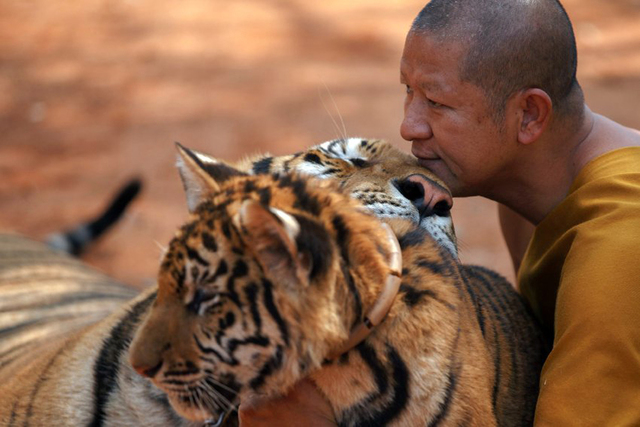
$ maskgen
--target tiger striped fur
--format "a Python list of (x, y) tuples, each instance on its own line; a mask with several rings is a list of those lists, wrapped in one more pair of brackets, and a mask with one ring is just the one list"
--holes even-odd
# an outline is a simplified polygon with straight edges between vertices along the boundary
[[(214, 194), (199, 192), (207, 200), (198, 207), (198, 193), (191, 184), (185, 189), (196, 213), (171, 245), (160, 272), (158, 297), (155, 288), (118, 307), (111, 315), (92, 325), (84, 321), (0, 366), (0, 425), (80, 425), (103, 426), (146, 425), (201, 426), (232, 406), (248, 393), (280, 393), (299, 377), (309, 373), (331, 402), (342, 425), (411, 425), (413, 419), (427, 425), (456, 425), (468, 419), (470, 425), (528, 425), (535, 402), (538, 370), (544, 353), (538, 332), (521, 301), (506, 282), (487, 270), (460, 265), (455, 255), (455, 244), (447, 208), (426, 209), (404, 196), (417, 190), (403, 180), (410, 174), (422, 174), (439, 185), (437, 179), (416, 165), (412, 158), (379, 142), (370, 142), (386, 155), (378, 158), (368, 153), (364, 163), (325, 153), (320, 162), (338, 165), (324, 177), (338, 177), (339, 187), (291, 174), (246, 177), (242, 172), (195, 152), (183, 152), (183, 160), (198, 158), (201, 167), (182, 167), (183, 174), (223, 188)], [(390, 220), (402, 243), (405, 269), (401, 291), (386, 319), (363, 344), (332, 362), (324, 357), (345, 338), (351, 324), (368, 309), (388, 268), (379, 223), (344, 195), (352, 194), (379, 215), (400, 216), (410, 220)], [(303, 154), (269, 160), (272, 165), (310, 167), (319, 163)], [(246, 245), (244, 233), (282, 243), (280, 250), (255, 253), (261, 245)], [(200, 330), (196, 323), (216, 329), (214, 336), (198, 343), (189, 332)], [(238, 227), (238, 213), (245, 198), (260, 202), (246, 207), (248, 214)], [(120, 303), (115, 299), (96, 310), (94, 319), (104, 316)], [(270, 256), (283, 257), (290, 262), (263, 269)], [(104, 276), (81, 269), (89, 282), (104, 283)], [(355, 140), (327, 143), (348, 153)], [(240, 164), (240, 170), (260, 169), (256, 163), (267, 157)], [(257, 233), (265, 223), (274, 225), (277, 235)], [(247, 381), (239, 372), (249, 363), (254, 376)], [(294, 224), (273, 217), (272, 209), (280, 209), (278, 218), (295, 218), (300, 230)], [(229, 295), (219, 300), (209, 291), (221, 288)], [(14, 261), (0, 265), (0, 277), (13, 267)], [(143, 375), (153, 376), (153, 382), (133, 372), (129, 359)], [(52, 253), (40, 246), (33, 260)], [(177, 299), (173, 291), (181, 281), (183, 295)], [(187, 392), (198, 375), (203, 383)], [(52, 261), (67, 266), (69, 258)], [(339, 213), (344, 222), (329, 220)], [(167, 368), (170, 361), (175, 363), (173, 372)], [(13, 256), (10, 248), (1, 256)], [(135, 334), (137, 344), (129, 348)], [(287, 258), (293, 251), (300, 256)]]
[[(398, 238), (403, 255), (403, 277), (400, 291), (385, 321), (363, 342), (334, 361), (328, 356), (343, 345), (353, 327), (373, 305), (389, 271), (387, 263), (389, 252), (379, 220), (346, 195), (353, 194), (356, 181), (368, 181), (371, 175), (365, 172), (351, 182), (348, 174), (339, 178), (339, 184), (317, 181), (294, 172), (252, 176), (205, 155), (183, 149), (181, 168), (192, 216), (170, 244), (159, 273), (158, 298), (131, 345), (130, 358), (133, 367), (167, 394), (172, 406), (184, 417), (196, 421), (217, 418), (250, 395), (276, 396), (286, 392), (296, 381), (309, 375), (329, 401), (341, 426), (393, 425), (531, 425), (538, 387), (538, 374), (546, 351), (540, 331), (519, 296), (505, 280), (484, 268), (461, 266), (455, 256), (412, 219), (387, 218)], [(369, 157), (358, 171), (379, 167), (397, 178), (413, 173), (412, 168), (390, 170), (391, 156), (404, 156), (389, 148), (380, 164)]]

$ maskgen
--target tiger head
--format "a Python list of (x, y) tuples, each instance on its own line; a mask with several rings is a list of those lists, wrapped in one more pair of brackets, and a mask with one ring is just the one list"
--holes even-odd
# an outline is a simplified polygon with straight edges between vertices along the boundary
[[(383, 140), (371, 140), (359, 138), (350, 138), (328, 141), (293, 155), (276, 157), (262, 156), (256, 159), (249, 159), (240, 165), (242, 169), (254, 174), (295, 171), (321, 179), (336, 180), (342, 188), (368, 208), (377, 216), (383, 218), (408, 218), (423, 228), (444, 248), (457, 258), (457, 244), (450, 212), (453, 202), (451, 194), (445, 184), (434, 174), (419, 165), (416, 158), (400, 150)], [(203, 162), (214, 161), (205, 155), (199, 154)]]
[(379, 220), (330, 180), (318, 180), (296, 173), (252, 175), (180, 147), (179, 166), (192, 216), (172, 240), (162, 261), (159, 273), (157, 298), (142, 325), (138, 328), (129, 350), (130, 365), (165, 393), (174, 409), (182, 416), (193, 421), (215, 420), (250, 394), (276, 395), (284, 392), (298, 380), (317, 368), (347, 341), (352, 327), (360, 322), (378, 297), (382, 285), (389, 275), (393, 249)]

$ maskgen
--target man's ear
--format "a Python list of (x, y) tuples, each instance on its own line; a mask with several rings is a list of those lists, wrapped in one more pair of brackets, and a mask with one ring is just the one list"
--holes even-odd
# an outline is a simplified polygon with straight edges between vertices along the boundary
[(218, 191), (223, 182), (234, 176), (241, 176), (246, 174), (210, 156), (186, 148), (180, 144), (176, 143), (177, 151), (178, 149), (177, 165), (183, 184), (187, 199), (189, 211), (193, 212), (198, 205), (206, 196)]
[(518, 106), (521, 117), (518, 129), (518, 142), (525, 144), (529, 144), (534, 142), (539, 139), (542, 134), (548, 127), (550, 123), (553, 106), (552, 100), (546, 92), (541, 89), (535, 88), (531, 88), (516, 94), (517, 98), (516, 105)]

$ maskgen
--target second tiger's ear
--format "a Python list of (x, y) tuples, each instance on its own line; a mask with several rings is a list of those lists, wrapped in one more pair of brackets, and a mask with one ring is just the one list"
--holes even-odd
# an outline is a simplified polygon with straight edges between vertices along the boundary
[(296, 291), (308, 285), (309, 270), (310, 266), (308, 260), (300, 253), (296, 242), (301, 230), (298, 221), (291, 215), (281, 210), (271, 207), (262, 206), (259, 202), (252, 200), (245, 200), (233, 221), (241, 232), (245, 241), (255, 254), (258, 261), (270, 278), (282, 283), (292, 291)]
[(219, 191), (221, 184), (233, 176), (242, 176), (247, 174), (235, 168), (212, 157), (196, 151), (188, 149), (176, 142), (177, 151), (178, 149), (177, 165), (183, 184), (187, 199), (187, 204), (190, 212), (193, 212), (200, 203), (209, 195), (215, 192)]

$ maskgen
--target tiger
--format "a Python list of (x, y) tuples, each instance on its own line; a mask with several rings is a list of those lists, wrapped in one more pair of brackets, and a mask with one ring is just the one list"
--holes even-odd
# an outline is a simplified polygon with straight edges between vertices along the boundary
[[(303, 376), (310, 376), (331, 403), (340, 425), (410, 425), (415, 421), (432, 425), (449, 425), (467, 421), (474, 425), (530, 425), (537, 389), (537, 377), (547, 346), (526, 306), (505, 280), (486, 269), (461, 265), (458, 261), (446, 187), (409, 156), (380, 141), (351, 139), (329, 142), (292, 156), (263, 157), (232, 166), (191, 150), (179, 148), (179, 166), (192, 216), (172, 241), (160, 269), (158, 286), (148, 289), (95, 324), (86, 323), (18, 357), (6, 358), (0, 352), (0, 425), (43, 425), (55, 420), (57, 425), (156, 425), (189, 426), (215, 425), (249, 394), (279, 395)], [(379, 216), (391, 226), (402, 250), (401, 282), (392, 273), (393, 243), (380, 220), (369, 212)], [(397, 296), (382, 314), (375, 302), (382, 284), (398, 284)], [(353, 342), (353, 331), (370, 332), (364, 341)], [(0, 265), (0, 276), (11, 272), (12, 264)], [(270, 243), (247, 242), (246, 233)]]
[[(303, 153), (276, 159), (269, 156), (248, 161), (237, 168), (209, 156), (180, 147), (179, 166), (191, 215), (172, 240), (159, 270), (157, 299), (134, 337), (128, 357), (133, 368), (166, 394), (172, 407), (184, 418), (196, 421), (221, 418), (238, 403), (255, 395), (265, 398), (283, 395), (299, 380), (309, 376), (330, 404), (340, 426), (391, 425), (532, 425), (541, 366), (546, 354), (544, 337), (526, 305), (508, 282), (487, 269), (460, 265), (449, 227), (420, 220), (420, 208), (430, 217), (450, 218), (451, 197), (443, 183), (408, 156), (382, 141), (350, 139), (328, 142)], [(398, 212), (383, 210), (380, 189), (399, 188), (403, 182), (411, 183), (410, 210), (403, 215), (400, 203), (390, 203)], [(318, 181), (310, 176), (332, 175), (334, 181)], [(402, 272), (393, 298), (393, 277)], [(402, 264), (394, 266), (394, 254), (401, 254)], [(390, 239), (380, 218), (393, 230)], [(366, 196), (367, 189), (376, 192), (381, 198)]]

